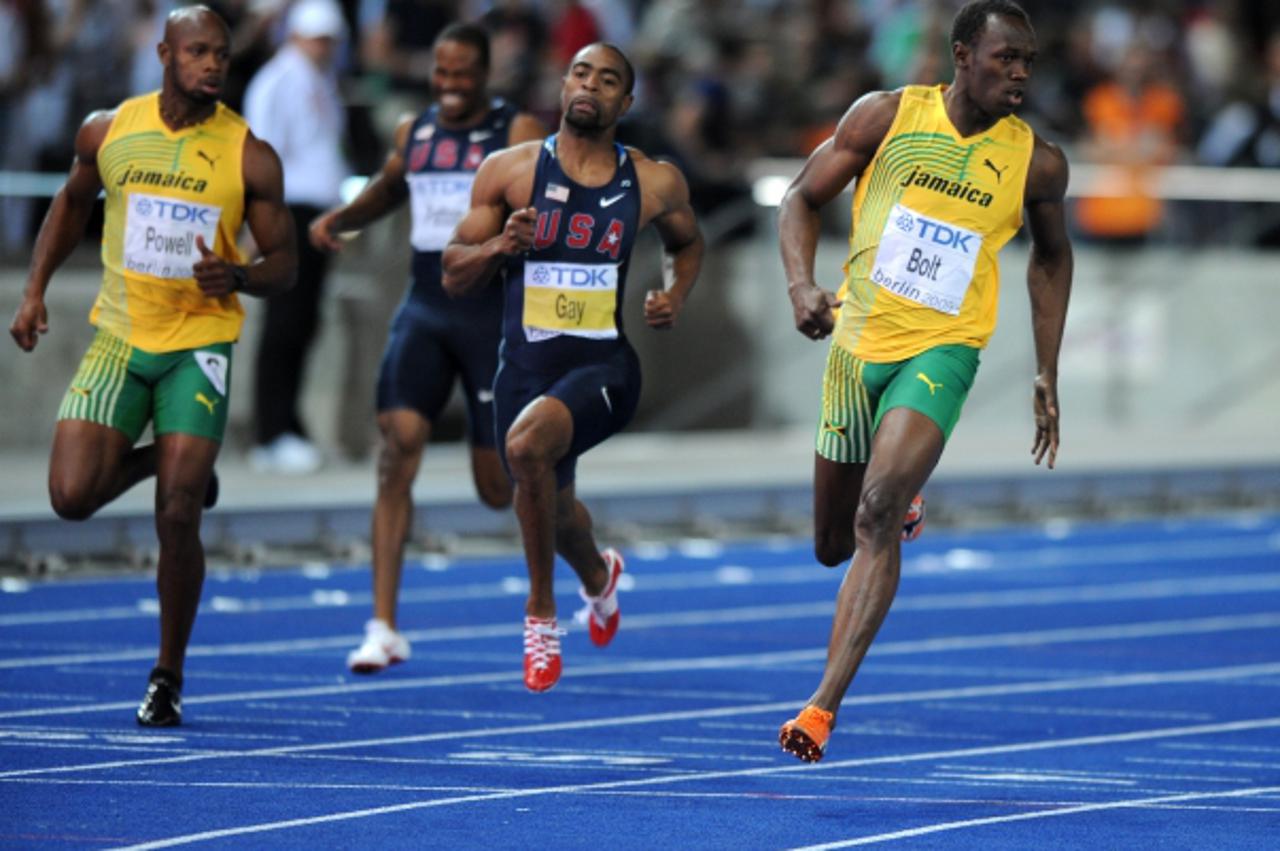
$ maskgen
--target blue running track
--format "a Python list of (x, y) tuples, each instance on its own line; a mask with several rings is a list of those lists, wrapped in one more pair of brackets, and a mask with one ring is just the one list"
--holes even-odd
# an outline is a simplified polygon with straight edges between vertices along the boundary
[(558, 569), (566, 674), (546, 695), (527, 694), (520, 679), (524, 564), (517, 558), (434, 560), (407, 566), (400, 622), (415, 648), (412, 660), (374, 677), (351, 676), (343, 666), (370, 608), (368, 568), (316, 563), (283, 570), (210, 572), (188, 662), (184, 727), (143, 731), (132, 720), (153, 656), (157, 626), (151, 581), (139, 576), (32, 583), (6, 578), (0, 601), (0, 848), (159, 848), (192, 844), (211, 848), (838, 848), (872, 844), (908, 848), (1280, 848), (1280, 516), (1236, 515), (1196, 520), (953, 533), (931, 530), (907, 548), (899, 597), (847, 700), (823, 763), (804, 765), (777, 749), (777, 728), (800, 707), (819, 679), (839, 572), (817, 566), (803, 540), (733, 543), (702, 540), (629, 547), (621, 632), (609, 648), (597, 650), (571, 618), (578, 603), (570, 570)]

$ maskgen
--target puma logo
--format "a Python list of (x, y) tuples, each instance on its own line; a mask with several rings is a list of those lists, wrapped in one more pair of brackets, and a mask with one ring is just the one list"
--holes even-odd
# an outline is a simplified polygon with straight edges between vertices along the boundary
[(984, 158), (983, 164), (994, 172), (997, 178), (997, 183), (1001, 183), (1003, 172), (1008, 170), (1008, 166), (1001, 168), (997, 167), (989, 158)]
[(195, 400), (205, 406), (208, 410), (210, 415), (214, 415), (216, 406), (219, 400), (216, 399), (212, 400), (207, 397), (203, 392), (197, 392), (195, 395)]
[(222, 156), (215, 157), (211, 157), (201, 150), (197, 149), (196, 152), (196, 156), (204, 160), (208, 163), (211, 170), (212, 171), (216, 170), (216, 160), (220, 159)]
[(942, 382), (935, 383), (929, 379), (927, 375), (922, 372), (918, 372), (916, 378), (924, 382), (929, 387), (931, 397), (936, 394), (936, 390), (944, 386)]

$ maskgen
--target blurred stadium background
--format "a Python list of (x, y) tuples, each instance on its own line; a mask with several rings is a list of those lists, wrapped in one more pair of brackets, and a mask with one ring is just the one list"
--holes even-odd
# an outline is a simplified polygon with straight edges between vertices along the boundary
[[(1004, 252), (1001, 321), (955, 437), (929, 490), (932, 523), (973, 524), (1280, 507), (1280, 338), (1273, 329), (1280, 303), (1280, 5), (1262, 0), (1148, 0), (1141, 2), (1026, 2), (1042, 46), (1023, 118), (1069, 152), (1076, 276), (1060, 374), (1064, 440), (1057, 472), (1037, 471), (1030, 462), (1032, 353), (1024, 280), (1025, 244), (1017, 240)], [(781, 188), (854, 99), (868, 90), (951, 78), (946, 30), (959, 3), (894, 0), (494, 0), (344, 0), (349, 29), (339, 75), (348, 115), (348, 153), (357, 177), (379, 166), (397, 116), (429, 102), (430, 45), (439, 29), (457, 19), (482, 19), (495, 38), (491, 88), (554, 124), (559, 75), (577, 47), (603, 37), (624, 47), (640, 72), (636, 105), (621, 127), (621, 139), (683, 166), (710, 246), (700, 283), (675, 334), (650, 334), (627, 312), (646, 371), (642, 407), (629, 433), (594, 451), (583, 463), (581, 483), (608, 535), (807, 533), (812, 431), (825, 348), (794, 333), (777, 251), (774, 214)], [(330, 557), (362, 559), (373, 490), (373, 383), (388, 321), (408, 277), (407, 222), (403, 214), (366, 231), (343, 255), (329, 283), (322, 334), (307, 370), (304, 408), (328, 463), (313, 477), (286, 480), (248, 470), (251, 363), (261, 311), (253, 299), (238, 356), (228, 439), (222, 455), (223, 505), (206, 519), (206, 539), (216, 556), (235, 561), (273, 561), (318, 548)], [(84, 114), (160, 84), (154, 46), (170, 4), (161, 0), (0, 0), (0, 313), (9, 318), (19, 302), (34, 231), (69, 165), (73, 130)], [(37, 572), (96, 565), (146, 565), (153, 558), (149, 487), (138, 488), (89, 524), (61, 524), (47, 507), (43, 479), (53, 417), (91, 331), (85, 320), (100, 276), (92, 235), (55, 279), (48, 296), (52, 328), (32, 357), (9, 345), (0, 361), (0, 467), (0, 571)], [(462, 411), (454, 400), (418, 480), (420, 549), (513, 545), (514, 520), (476, 508), (461, 446)], [(238, 109), (247, 80), (279, 43), (287, 0), (211, 2), (233, 25), (235, 58), (228, 102)], [(836, 287), (849, 223), (846, 202), (829, 208), (818, 266), (821, 282)], [(658, 280), (657, 251), (640, 246), (629, 292), (634, 303)]]

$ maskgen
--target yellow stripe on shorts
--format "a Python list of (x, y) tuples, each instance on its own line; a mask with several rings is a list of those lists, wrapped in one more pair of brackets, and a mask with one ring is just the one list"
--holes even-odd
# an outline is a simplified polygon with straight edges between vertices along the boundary
[(58, 411), (57, 419), (79, 419), (110, 426), (120, 394), (125, 385), (132, 347), (112, 335), (99, 332), (95, 337), (70, 384)]
[(874, 416), (870, 399), (863, 380), (864, 362), (854, 357), (839, 346), (832, 344), (824, 374), (822, 408), (815, 449), (823, 458), (842, 463), (863, 463), (869, 460)]

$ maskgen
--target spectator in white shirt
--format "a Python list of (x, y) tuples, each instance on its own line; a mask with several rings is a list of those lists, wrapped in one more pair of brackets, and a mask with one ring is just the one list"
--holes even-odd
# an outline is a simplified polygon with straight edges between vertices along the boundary
[(298, 404), (308, 350), (318, 328), (328, 255), (313, 248), (307, 236), (308, 225), (316, 216), (339, 201), (340, 182), (350, 173), (342, 152), (346, 116), (333, 69), (334, 59), (347, 31), (341, 9), (334, 0), (300, 0), (289, 10), (286, 22), (287, 41), (250, 82), (245, 99), (245, 117), (254, 133), (274, 146), (283, 164), (286, 200), (297, 229), (298, 261), (297, 285), (286, 294), (268, 299), (256, 357), (254, 398), (255, 444), (250, 456), (251, 465), (259, 471), (293, 474), (312, 473), (322, 465), (322, 455), (311, 441), (299, 415)]

